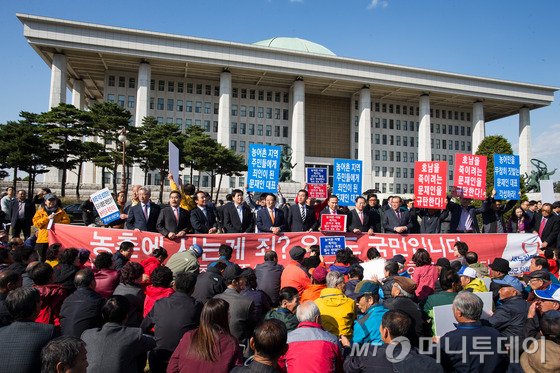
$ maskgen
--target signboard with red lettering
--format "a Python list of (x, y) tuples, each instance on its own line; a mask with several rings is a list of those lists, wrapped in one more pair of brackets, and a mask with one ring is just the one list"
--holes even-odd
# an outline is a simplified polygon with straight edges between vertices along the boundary
[(415, 181), (414, 185), (415, 201), (415, 207), (420, 208), (445, 209), (447, 204), (446, 191), (447, 193), (447, 162), (427, 162), (417, 161), (415, 164)]
[(320, 231), (342, 232), (346, 232), (347, 220), (347, 216), (344, 214), (321, 214), (321, 224)]
[[(277, 252), (280, 265), (290, 261), (289, 252), (295, 245), (303, 247), (320, 244), (320, 237), (327, 236), (319, 232), (288, 232), (280, 235), (247, 233), (243, 234), (223, 234), (187, 235), (179, 239), (170, 240), (157, 233), (127, 230), (54, 224), (54, 229), (48, 232), (49, 244), (60, 243), (64, 249), (74, 247), (85, 248), (91, 251), (93, 257), (102, 252), (115, 253), (123, 241), (131, 241), (134, 245), (132, 260), (138, 262), (149, 257), (155, 248), (164, 247), (170, 256), (179, 251), (187, 250), (191, 244), (199, 244), (203, 249), (203, 254), (199, 261), (202, 268), (219, 259), (219, 248), (222, 243), (233, 247), (232, 261), (243, 267), (253, 267), (262, 262), (266, 251), (271, 250)], [(356, 256), (363, 260), (367, 260), (367, 252), (370, 247), (376, 247), (383, 258), (389, 259), (398, 253), (406, 258), (405, 266), (412, 272), (414, 268), (411, 259), (418, 248), (426, 248), (434, 262), (440, 257), (454, 258), (454, 246), (457, 241), (463, 241), (470, 247), (476, 247), (479, 262), (488, 265), (497, 257), (501, 257), (509, 261), (511, 269), (510, 274), (519, 274), (529, 271), (531, 259), (542, 245), (538, 234), (421, 234), (377, 234), (372, 236), (349, 233), (337, 234), (345, 237), (345, 246), (350, 248)], [(333, 263), (334, 257), (325, 257), (326, 263)]]
[(454, 186), (456, 189), (459, 196), (466, 198), (470, 198), (480, 200), (484, 200), (486, 197), (486, 174), (487, 160), (486, 156), (481, 155), (461, 154), (456, 154), (455, 159)]
[(307, 184), (307, 188), (310, 199), (311, 198), (326, 199), (328, 196), (328, 185), (326, 184)]

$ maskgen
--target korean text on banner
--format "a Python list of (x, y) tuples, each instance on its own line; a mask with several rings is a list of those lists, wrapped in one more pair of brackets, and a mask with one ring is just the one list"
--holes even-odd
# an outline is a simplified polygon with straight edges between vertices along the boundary
[(495, 200), (520, 200), (520, 164), (518, 155), (494, 154), (494, 188), (496, 191)]
[(306, 183), (309, 184), (327, 184), (328, 182), (328, 169), (326, 168), (312, 168), (310, 167), (306, 169)]
[(120, 219), (120, 212), (108, 188), (103, 189), (94, 193), (90, 196), (98, 213), (103, 224), (106, 225), (116, 220)]
[(414, 191), (416, 199), (415, 200), (415, 207), (422, 208), (445, 209), (447, 204), (447, 200), (446, 196), (447, 190), (447, 162), (427, 162), (417, 161), (415, 164), (415, 175)]
[(346, 232), (347, 222), (347, 215), (341, 214), (322, 214), (321, 216), (320, 227), (321, 231), (342, 232)]
[(320, 254), (324, 256), (335, 255), (337, 251), (346, 247), (346, 241), (344, 236), (324, 236), (320, 238)]
[(248, 169), (248, 191), (258, 192), (275, 193), (278, 191), (278, 186), (281, 158), (281, 146), (271, 146), (256, 144), (252, 144), (249, 146)]
[(326, 184), (307, 184), (307, 189), (309, 198), (313, 198), (326, 199), (328, 196), (328, 185)]
[(313, 168), (309, 167), (311, 168), (306, 168), (306, 181), (308, 193), (310, 198), (318, 198), (323, 199), (327, 198), (328, 194), (328, 168)]
[(455, 154), (454, 186), (461, 197), (482, 200), (486, 199), (486, 172), (487, 160), (486, 156), (481, 155), (461, 154)]
[(362, 191), (362, 160), (334, 159), (334, 173), (333, 192), (338, 198), (339, 205), (344, 206), (349, 206), (354, 205), (356, 197), (360, 196)]
[[(262, 262), (266, 250), (272, 250), (278, 253), (279, 264), (287, 264), (290, 260), (288, 251), (295, 246), (305, 247), (319, 244), (320, 237), (329, 235), (318, 232), (287, 232), (279, 236), (272, 234), (228, 234), (188, 235), (180, 239), (170, 240), (157, 233), (127, 230), (54, 224), (53, 230), (49, 232), (49, 244), (59, 243), (64, 247), (77, 247), (89, 249), (94, 256), (102, 252), (115, 253), (123, 241), (134, 242), (132, 261), (140, 261), (149, 257), (155, 248), (164, 247), (171, 255), (179, 251), (183, 251), (193, 244), (197, 244), (204, 248), (203, 256), (199, 259), (201, 266), (205, 268), (210, 263), (219, 259), (219, 245), (226, 244), (233, 248), (233, 260), (241, 266), (254, 266)], [(480, 263), (488, 265), (498, 256), (510, 261), (511, 274), (519, 274), (529, 271), (531, 258), (536, 255), (541, 242), (537, 234), (431, 234), (417, 235), (413, 234), (403, 235), (394, 234), (358, 235), (351, 233), (340, 233), (335, 236), (346, 236), (346, 244), (361, 260), (367, 260), (367, 252), (370, 247), (376, 247), (382, 256), (390, 258), (397, 254), (403, 255), (407, 260), (406, 267), (411, 267), (410, 271), (415, 270), (410, 259), (418, 248), (426, 248), (434, 261), (441, 257), (453, 258), (454, 244), (458, 241), (463, 241), (470, 247), (476, 247)], [(332, 262), (335, 258), (327, 257), (326, 262)]]
[(169, 172), (173, 175), (175, 182), (178, 182), (179, 178), (179, 151), (178, 147), (174, 145), (171, 141), (168, 142), (169, 164)]

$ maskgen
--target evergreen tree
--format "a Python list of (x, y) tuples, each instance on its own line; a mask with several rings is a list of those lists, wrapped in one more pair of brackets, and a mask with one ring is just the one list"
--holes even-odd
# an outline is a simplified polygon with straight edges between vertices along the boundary
[(487, 192), (490, 193), (493, 188), (494, 184), (494, 160), (493, 158), (494, 154), (514, 154), (510, 143), (503, 136), (497, 135), (485, 137), (484, 139), (480, 144), (476, 152), (476, 155), (484, 155), (487, 157), (486, 186)]
[(81, 156), (84, 151), (85, 138), (93, 134), (93, 123), (89, 113), (76, 108), (72, 105), (62, 103), (58, 106), (53, 108), (48, 112), (43, 113), (38, 116), (38, 122), (44, 124), (46, 129), (44, 136), (50, 147), (49, 151), (52, 155), (51, 161), (51, 165), (62, 171), (61, 184), (61, 197), (65, 196), (67, 177), (67, 172), (73, 169), (81, 163)]

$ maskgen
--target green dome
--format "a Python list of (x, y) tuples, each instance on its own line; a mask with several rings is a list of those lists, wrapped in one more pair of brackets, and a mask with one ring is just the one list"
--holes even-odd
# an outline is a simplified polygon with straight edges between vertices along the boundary
[(280, 37), (275, 37), (270, 39), (265, 40), (254, 43), (256, 45), (289, 50), (302, 52), (307, 53), (311, 53), (335, 56), (335, 54), (327, 48), (319, 44), (303, 39), (298, 38)]

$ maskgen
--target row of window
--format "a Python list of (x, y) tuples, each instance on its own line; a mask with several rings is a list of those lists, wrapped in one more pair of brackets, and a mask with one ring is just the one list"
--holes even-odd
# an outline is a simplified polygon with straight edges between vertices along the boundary
[[(127, 77), (122, 76), (118, 76), (118, 80), (114, 75), (109, 75), (108, 78), (108, 86), (111, 87), (115, 87), (117, 83), (117, 79), (118, 81), (118, 87), (121, 88), (125, 88), (127, 87), (126, 83)], [(128, 88), (135, 89), (136, 87), (136, 79), (133, 77), (129, 77), (128, 80)]]
[[(374, 171), (374, 177), (389, 177), (402, 178), (406, 179), (410, 177), (412, 180), (414, 177), (414, 168), (389, 167), (385, 167), (375, 166)], [(449, 174), (448, 175), (450, 180), (453, 180), (453, 170), (449, 170)]]
[[(230, 131), (231, 134), (266, 136), (268, 137), (273, 136), (273, 129), (274, 131), (274, 136), (277, 137), (289, 138), (289, 126), (277, 126), (248, 123), (243, 123), (231, 122)], [(195, 119), (193, 123), (192, 119), (186, 119), (184, 122), (186, 128), (194, 125), (202, 127), (205, 131), (217, 133), (218, 131), (218, 121), (203, 120)], [(183, 125), (183, 119), (179, 118), (167, 117), (164, 122), (164, 117), (156, 117), (158, 123), (175, 123), (181, 126)]]
[[(385, 183), (375, 182), (373, 187), (378, 190), (382, 193), (394, 193), (398, 194), (405, 193), (403, 194), (410, 193), (414, 193), (414, 184), (389, 183)], [(453, 180), (453, 171), (449, 171), (449, 180)]]
[(266, 94), (266, 101), (272, 102), (274, 97), (274, 102), (281, 102), (288, 103), (289, 101), (289, 94), (286, 92), (278, 92), (259, 90), (242, 88), (240, 89), (236, 88), (232, 88), (232, 97), (235, 98), (247, 99), (248, 98), (253, 100), (257, 99), (264, 102)]
[[(255, 135), (255, 124), (251, 123), (243, 123), (231, 122), (230, 131), (231, 134), (237, 134), (244, 135), (246, 134), (251, 135)], [(289, 126), (274, 126), (274, 136), (279, 137), (281, 136), (285, 138), (289, 137)], [(266, 127), (262, 124), (256, 124), (257, 136), (263, 136), (263, 128), (266, 129), (266, 136), (272, 136), (272, 125), (266, 125)], [(280, 133), (282, 129), (282, 134)]]
[[(382, 118), (375, 118), (375, 128), (380, 129), (399, 130), (415, 132), (419, 132), (419, 122), (409, 121), (405, 121)], [(445, 134), (460, 136), (471, 136), (471, 127), (469, 126), (449, 125), (437, 123), (430, 123), (430, 133)], [(358, 126), (359, 120), (357, 116), (355, 116), (355, 126)]]
[[(231, 116), (236, 117), (255, 117), (255, 113), (258, 118), (264, 118), (266, 114), (266, 119), (273, 119), (273, 108), (269, 107), (260, 107), (240, 105), (238, 111), (238, 105), (231, 105)], [(289, 109), (282, 109), (282, 120), (289, 120)], [(281, 109), (277, 108), (274, 108), (274, 119), (281, 119)], [(255, 109), (257, 109), (256, 114)]]
[[(125, 102), (126, 96), (124, 95), (119, 95), (117, 96), (113, 94), (108, 94), (107, 96), (107, 100), (108, 102), (117, 103), (120, 107), (125, 107)], [(135, 108), (136, 101), (135, 96), (128, 96), (128, 100), (126, 103), (126, 107), (133, 109)]]
[[(396, 104), (389, 104), (376, 102), (372, 104), (371, 110), (374, 110), (375, 106), (375, 112), (378, 112), (401, 115), (419, 115), (419, 107), (402, 105)], [(471, 120), (471, 114), (468, 112), (456, 111), (441, 109), (430, 109), (430, 116), (433, 117), (438, 118), (454, 120), (469, 121)], [(357, 99), (355, 102), (355, 109), (358, 110), (359, 106)]]

